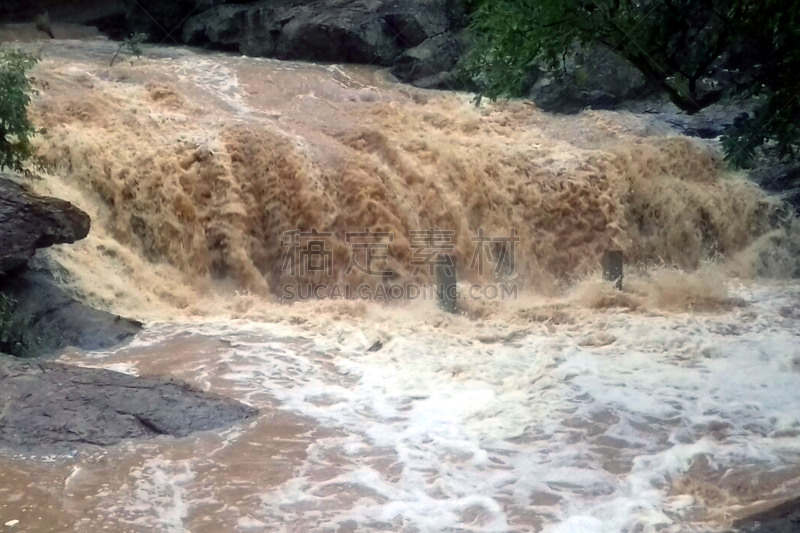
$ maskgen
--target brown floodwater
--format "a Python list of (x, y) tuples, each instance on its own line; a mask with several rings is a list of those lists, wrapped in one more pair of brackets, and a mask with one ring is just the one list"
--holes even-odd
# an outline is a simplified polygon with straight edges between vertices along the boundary
[[(797, 228), (779, 202), (724, 166), (714, 143), (685, 138), (640, 115), (589, 110), (570, 117), (553, 117), (524, 102), (474, 104), (470, 94), (426, 91), (400, 85), (376, 68), (279, 62), (173, 47), (147, 47), (144, 57), (108, 66), (116, 44), (82, 34), (79, 39), (23, 44), (43, 54), (31, 116), (48, 132), (36, 140), (38, 151), (54, 168), (32, 188), (72, 201), (91, 215), (94, 226), (87, 240), (46, 250), (34, 264), (51, 270), (68, 291), (92, 305), (146, 321), (146, 329), (128, 346), (108, 352), (65, 351), (63, 361), (147, 376), (170, 376), (255, 406), (261, 413), (253, 422), (220, 432), (78, 449), (64, 457), (0, 453), (0, 531), (285, 531), (676, 532), (721, 530), (738, 517), (789, 498), (797, 492), (800, 421), (800, 287), (785, 275), (797, 267)], [(327, 300), (289, 303), (277, 300), (288, 283), (384, 283), (360, 273), (344, 275), (350, 254), (345, 232), (368, 228), (394, 234), (384, 265), (398, 282), (429, 282), (429, 275), (413, 276), (411, 230), (433, 228), (451, 229), (462, 284), (492, 284), (493, 275), (467, 269), (478, 229), (495, 236), (518, 232), (513, 281), (520, 288), (515, 299), (475, 298), (460, 302), (463, 315), (446, 315), (430, 301), (386, 302)], [(304, 228), (329, 232), (334, 271), (292, 277), (280, 268), (286, 252), (283, 232)], [(603, 249), (621, 247), (628, 262), (648, 265), (626, 273), (625, 290), (619, 293), (600, 281), (596, 269)], [(0, 31), (4, 39), (31, 37), (22, 26)]]

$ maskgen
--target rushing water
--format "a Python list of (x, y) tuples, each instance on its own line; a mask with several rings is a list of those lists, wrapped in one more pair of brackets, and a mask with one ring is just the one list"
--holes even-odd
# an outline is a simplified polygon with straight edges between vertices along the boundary
[[(472, 106), (469, 95), (422, 91), (392, 83), (377, 69), (288, 63), (153, 47), (142, 60), (107, 67), (115, 46), (100, 40), (49, 44), (35, 76), (47, 86), (33, 103), (34, 119), (48, 130), (37, 147), (57, 168), (36, 188), (73, 201), (92, 215), (93, 233), (79, 244), (51, 249), (40, 258), (72, 292), (94, 305), (143, 319), (149, 324), (131, 345), (106, 353), (65, 352), (65, 361), (135, 374), (172, 376), (259, 407), (256, 421), (221, 433), (80, 449), (71, 457), (0, 457), (0, 523), (16, 518), (29, 531), (546, 531), (551, 532), (714, 531), (743, 515), (796, 493), (800, 480), (800, 285), (783, 277), (797, 267), (796, 234), (781, 205), (736, 174), (725, 172), (713, 147), (679, 136), (640, 117), (606, 111), (556, 118), (523, 103)], [(480, 227), (495, 235), (516, 229), (520, 239), (515, 260), (518, 299), (462, 301), (463, 315), (446, 315), (428, 301), (389, 304), (329, 300), (288, 304), (275, 301), (282, 285), (291, 281), (282, 270), (284, 230), (313, 228), (332, 232), (333, 260), (347, 259), (343, 232), (370, 228), (395, 234), (386, 263), (400, 280), (411, 280), (409, 231), (429, 227), (452, 229), (456, 255), (469, 258), (472, 234)], [(652, 265), (628, 276), (622, 294), (609, 289), (594, 274), (600, 252), (621, 246), (629, 260)], [(342, 281), (342, 265), (332, 276), (303, 278), (314, 283)], [(461, 267), (467, 283), (492, 282)]]

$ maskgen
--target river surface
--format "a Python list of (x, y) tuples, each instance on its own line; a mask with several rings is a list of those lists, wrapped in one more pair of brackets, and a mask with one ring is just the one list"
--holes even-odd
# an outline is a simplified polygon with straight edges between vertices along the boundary
[[(35, 73), (43, 88), (32, 104), (34, 119), (47, 129), (36, 147), (55, 169), (34, 188), (72, 201), (92, 215), (93, 231), (82, 243), (50, 249), (37, 259), (72, 293), (95, 306), (144, 320), (147, 327), (130, 345), (108, 352), (65, 351), (61, 360), (143, 376), (170, 376), (255, 406), (261, 413), (253, 422), (223, 432), (79, 449), (67, 456), (0, 455), (0, 524), (18, 519), (17, 531), (209, 532), (246, 531), (706, 532), (723, 530), (733, 520), (798, 494), (800, 477), (800, 284), (786, 277), (798, 260), (790, 249), (797, 236), (780, 203), (722, 166), (715, 146), (682, 137), (641, 116), (592, 110), (572, 117), (553, 117), (521, 102), (473, 105), (468, 94), (428, 92), (398, 85), (379, 69), (277, 62), (167, 47), (148, 47), (144, 58), (109, 66), (115, 44), (91, 38), (25, 45), (45, 57)], [(321, 301), (279, 301), (286, 284), (384, 283), (360, 273), (348, 281), (345, 231), (371, 229), (394, 234), (385, 263), (398, 281), (428, 283), (408, 265), (414, 254), (410, 231), (436, 227), (453, 231), (453, 252), (468, 264), (475, 232), (506, 236), (511, 228), (520, 236), (512, 274), (502, 280), (518, 288), (511, 299), (471, 298), (460, 302), (462, 315), (447, 315), (428, 300), (405, 302), (345, 301), (324, 293)], [(283, 232), (314, 227), (331, 233), (333, 274), (291, 276), (279, 267), (286, 253)], [(599, 254), (608, 247), (622, 247), (629, 262), (649, 266), (631, 269), (620, 293), (598, 279)], [(498, 281), (461, 263), (462, 290)]]

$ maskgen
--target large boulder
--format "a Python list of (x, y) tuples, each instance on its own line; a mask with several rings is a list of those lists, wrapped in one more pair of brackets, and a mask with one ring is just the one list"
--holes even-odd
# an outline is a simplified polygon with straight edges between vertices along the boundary
[(592, 45), (567, 57), (563, 68), (550, 72), (539, 71), (533, 78), (535, 81), (528, 95), (542, 110), (563, 113), (576, 113), (585, 108), (604, 109), (614, 109), (626, 102), (647, 97), (655, 92), (652, 87), (635, 67), (622, 57), (603, 45)]
[[(142, 328), (142, 323), (90, 307), (73, 298), (60, 288), (43, 272), (26, 271), (18, 275), (0, 278), (0, 294), (13, 301), (13, 323), (26, 330), (18, 334), (24, 336), (22, 349), (25, 353), (14, 353), (13, 344), (21, 340), (11, 338), (16, 333), (7, 331), (3, 348), (15, 355), (35, 356), (44, 355), (66, 347), (74, 347), (86, 350), (99, 350), (111, 348), (132, 339)], [(7, 322), (8, 317), (0, 317)]]
[(0, 178), (0, 275), (24, 267), (37, 249), (57, 244), (74, 242), (83, 238), (88, 234), (90, 227), (90, 219), (88, 215), (70, 203), (62, 200), (35, 195), (18, 183), (6, 178)]
[(27, 451), (70, 450), (81, 444), (110, 445), (129, 439), (149, 438), (164, 435), (183, 437), (193, 432), (222, 428), (257, 415), (256, 409), (217, 395), (196, 390), (187, 385), (168, 379), (145, 379), (102, 369), (93, 369), (49, 362), (32, 363), (0, 355), (0, 445)]
[(192, 45), (204, 45), (223, 50), (237, 51), (245, 55), (256, 57), (273, 57), (282, 26), (281, 19), (277, 11), (279, 3), (262, 3), (254, 6), (222, 5), (190, 18), (183, 27), (182, 38), (185, 43)]
[(464, 40), (461, 36), (447, 32), (427, 39), (417, 46), (402, 53), (395, 61), (391, 69), (392, 74), (401, 81), (423, 88), (438, 89), (457, 89), (461, 88), (459, 80), (457, 66), (464, 50)]
[[(246, 55), (295, 60), (362, 63), (389, 66), (405, 51), (419, 46), (465, 24), (464, 11), (459, 0), (261, 0), (263, 1), (240, 5), (217, 5), (190, 17), (183, 26), (182, 41), (192, 45), (206, 45), (213, 48), (238, 51)], [(446, 61), (446, 71), (452, 70), (452, 61)]]
[(465, 10), (461, 2), (453, 0), (393, 0), (383, 4), (380, 9), (379, 14), (397, 37), (402, 48), (412, 48), (418, 46), (428, 39), (435, 37), (456, 28), (463, 28), (466, 24)]
[(146, 33), (151, 40), (171, 44), (180, 43), (183, 26), (187, 19), (193, 15), (199, 13), (216, 5), (226, 3), (225, 0), (135, 0), (127, 3), (126, 18), (128, 32)]
[(355, 2), (333, 5), (329, 2), (322, 2), (315, 4), (298, 6), (285, 14), (286, 23), (282, 26), (274, 56), (280, 59), (295, 59), (316, 61), (366, 63), (389, 66), (401, 51), (396, 34), (381, 17), (377, 16), (374, 10), (378, 8), (378, 2)]

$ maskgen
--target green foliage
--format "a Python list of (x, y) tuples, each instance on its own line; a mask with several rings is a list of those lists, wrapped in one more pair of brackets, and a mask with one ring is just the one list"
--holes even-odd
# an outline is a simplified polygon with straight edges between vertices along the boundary
[(0, 294), (0, 352), (19, 357), (34, 357), (42, 353), (42, 340), (31, 333), (32, 329), (29, 318), (17, 314), (17, 301), (4, 294)]
[(116, 51), (112, 58), (109, 66), (112, 67), (120, 52), (124, 49), (131, 55), (135, 56), (136, 58), (140, 58), (143, 53), (141, 46), (143, 42), (145, 42), (148, 37), (148, 35), (144, 33), (134, 33), (124, 39)]
[(30, 141), (32, 137), (41, 131), (36, 129), (28, 117), (27, 110), (33, 90), (28, 72), (39, 61), (37, 57), (18, 50), (10, 50), (0, 47), (0, 169), (8, 168), (22, 173), (30, 174), (24, 166), (27, 161), (33, 160), (37, 168), (41, 166), (36, 159)]
[(750, 119), (741, 121), (727, 133), (723, 141), (729, 160), (740, 165), (747, 164), (760, 146), (781, 158), (795, 158), (800, 137), (800, 102), (800, 3), (776, 0), (467, 0), (472, 10), (470, 28), (475, 42), (465, 70), (466, 77), (478, 84), (481, 94), (491, 98), (522, 95), (534, 65), (560, 69), (569, 53), (593, 43), (605, 45), (627, 59), (653, 84), (665, 92), (678, 107), (692, 114), (723, 99), (757, 97), (760, 106)]

